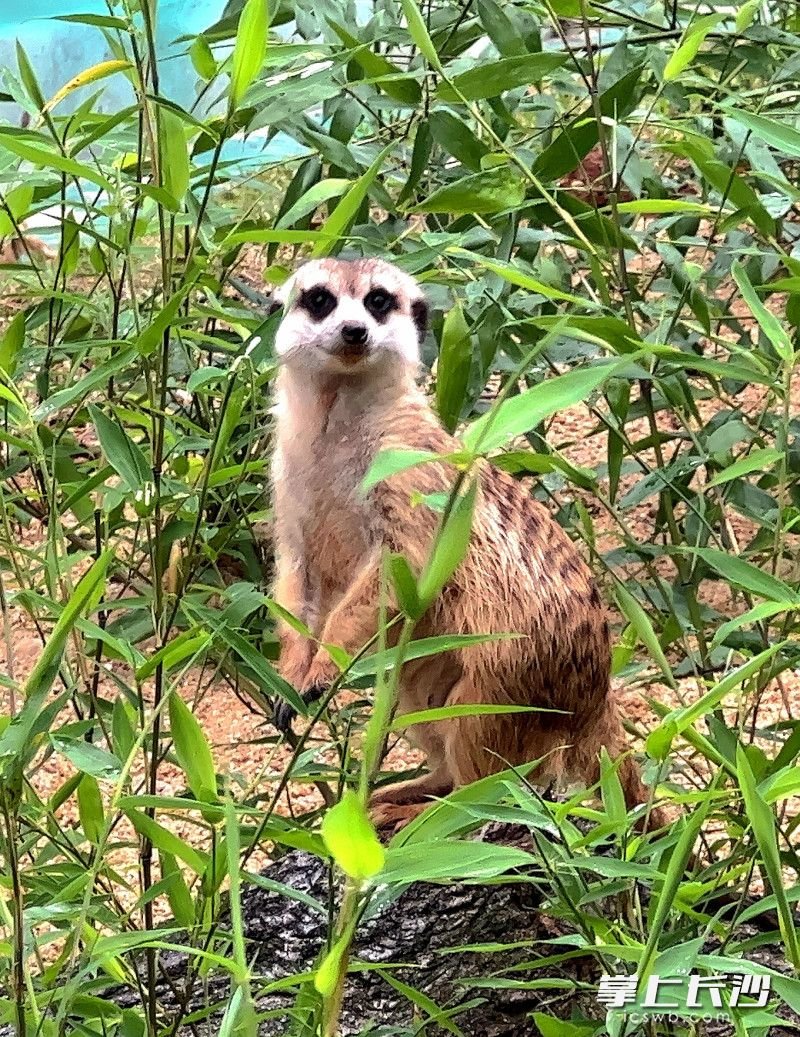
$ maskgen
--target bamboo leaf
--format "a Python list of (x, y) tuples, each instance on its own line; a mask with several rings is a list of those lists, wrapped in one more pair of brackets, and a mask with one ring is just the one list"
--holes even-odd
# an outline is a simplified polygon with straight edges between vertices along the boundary
[(432, 554), (418, 582), (418, 588), (420, 607), (424, 611), (431, 605), (463, 560), (468, 549), (477, 490), (477, 481), (473, 478), (465, 492), (459, 494), (455, 500), (449, 513), (445, 517), (436, 538)]
[(414, 43), (432, 67), (441, 72), (442, 68), (438, 54), (430, 36), (419, 6), (416, 0), (401, 0), (402, 9), (405, 15), (410, 35)]
[(783, 457), (783, 453), (775, 448), (764, 448), (755, 450), (726, 467), (723, 471), (719, 472), (707, 483), (708, 487), (718, 486), (754, 472), (763, 474), (773, 465)]
[(88, 409), (97, 433), (100, 444), (109, 463), (126, 484), (130, 491), (134, 493), (142, 488), (150, 477), (148, 463), (140, 448), (133, 442), (123, 427), (116, 418), (110, 418), (94, 404), (90, 404)]
[(201, 726), (196, 717), (176, 691), (170, 695), (169, 702), (170, 730), (179, 764), (185, 775), (190, 788), (199, 801), (214, 803), (218, 801), (217, 792), (216, 773), (211, 749)]
[(162, 185), (175, 201), (175, 209), (180, 208), (189, 186), (191, 173), (190, 162), (184, 123), (180, 117), (166, 107), (162, 107), (160, 114), (160, 130), (162, 173)]
[(727, 16), (722, 13), (718, 13), (699, 18), (691, 23), (683, 38), (665, 66), (663, 77), (666, 82), (673, 81), (683, 72), (694, 59), (707, 36), (720, 21)]
[(616, 581), (614, 590), (618, 605), (628, 621), (636, 632), (639, 639), (645, 646), (661, 670), (665, 681), (671, 688), (677, 686), (672, 673), (672, 669), (665, 655), (648, 615), (633, 595), (620, 583)]
[(320, 230), (321, 238), (312, 250), (312, 257), (317, 258), (328, 254), (339, 239), (344, 236), (350, 224), (356, 216), (383, 164), (385, 158), (395, 145), (391, 143), (384, 148), (366, 171), (352, 186), (325, 220)]
[(254, 81), (264, 62), (266, 54), (269, 24), (269, 14), (267, 0), (247, 0), (240, 16), (232, 60), (232, 65), (230, 89), (231, 107), (235, 109), (239, 106), (247, 90)]
[(55, 93), (47, 102), (43, 110), (51, 111), (62, 101), (76, 90), (122, 71), (127, 71), (133, 67), (129, 60), (115, 59), (102, 62), (82, 71), (76, 75)]
[(345, 874), (357, 881), (363, 881), (379, 874), (383, 867), (385, 858), (384, 850), (376, 835), (375, 830), (359, 797), (353, 790), (347, 789), (340, 801), (326, 812), (321, 827), (322, 838), (328, 851)]
[(518, 395), (505, 400), (473, 423), (462, 438), (469, 449), (487, 452), (503, 445), (510, 440), (531, 431), (548, 417), (585, 399), (621, 368), (621, 360), (578, 368), (540, 383)]
[(469, 383), (472, 355), (472, 351), (469, 327), (465, 319), (463, 309), (459, 301), (445, 317), (436, 372), (436, 397), (439, 416), (446, 429), (451, 432), (455, 429), (460, 417)]
[(788, 959), (796, 970), (800, 969), (800, 943), (785, 888), (776, 822), (773, 812), (758, 790), (753, 772), (744, 747), (739, 743), (736, 754), (737, 774), (745, 805), (746, 815), (758, 847), (764, 871), (775, 896), (781, 932)]
[(478, 66), (441, 83), (437, 91), (437, 96), (444, 101), (470, 101), (494, 97), (506, 91), (540, 82), (556, 69), (564, 65), (567, 59), (563, 54), (541, 52), (536, 54), (528, 54), (502, 58), (496, 61), (482, 63)]

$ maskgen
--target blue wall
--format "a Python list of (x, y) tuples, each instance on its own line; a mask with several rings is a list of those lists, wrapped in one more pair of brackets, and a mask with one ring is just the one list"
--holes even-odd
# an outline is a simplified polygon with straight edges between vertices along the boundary
[[(109, 57), (102, 34), (97, 28), (55, 21), (52, 16), (69, 14), (108, 13), (108, 8), (102, 0), (0, 0), (0, 67), (16, 74), (17, 64), (15, 48), (17, 38), (23, 44), (39, 79), (44, 94), (47, 98), (77, 73)], [(161, 80), (163, 93), (184, 105), (190, 105), (196, 94), (197, 78), (187, 57), (180, 56), (186, 45), (173, 46), (172, 42), (180, 35), (199, 32), (220, 18), (226, 0), (158, 0), (158, 45), (161, 58)], [(121, 75), (83, 89), (88, 92), (104, 87), (98, 110), (111, 111), (131, 101), (130, 89)], [(0, 118), (16, 122), (19, 117), (18, 108), (0, 105)], [(70, 110), (86, 92), (76, 92), (74, 98), (66, 100), (61, 111)], [(0, 89), (8, 89), (6, 77), (3, 72)]]

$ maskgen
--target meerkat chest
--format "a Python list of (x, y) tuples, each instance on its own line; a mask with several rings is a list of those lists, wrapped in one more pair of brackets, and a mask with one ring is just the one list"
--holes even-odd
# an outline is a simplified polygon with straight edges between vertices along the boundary
[(362, 489), (363, 480), (376, 451), (369, 438), (357, 428), (345, 429), (334, 426), (312, 440), (297, 436), (283, 445), (281, 464), (286, 499), (310, 557), (324, 580), (333, 586), (352, 577), (354, 564), (372, 547), (374, 523), (367, 498)]

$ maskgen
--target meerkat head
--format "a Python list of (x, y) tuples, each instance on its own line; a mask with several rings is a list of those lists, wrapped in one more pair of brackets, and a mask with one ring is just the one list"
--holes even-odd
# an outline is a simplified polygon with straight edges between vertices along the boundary
[(275, 343), (276, 353), (286, 364), (297, 368), (329, 374), (356, 374), (381, 366), (417, 367), (419, 360), (419, 348), (427, 327), (427, 306), (421, 290), (412, 278), (388, 262), (377, 259), (324, 259), (312, 261), (302, 266), (279, 291), (275, 300), (284, 308)]

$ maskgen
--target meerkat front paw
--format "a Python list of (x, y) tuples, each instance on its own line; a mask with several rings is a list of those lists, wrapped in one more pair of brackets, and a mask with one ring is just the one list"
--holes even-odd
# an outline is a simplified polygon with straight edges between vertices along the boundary
[[(273, 725), (284, 735), (289, 733), (292, 728), (292, 722), (297, 713), (293, 705), (286, 699), (278, 699), (273, 706)], [(301, 693), (301, 698), (306, 705), (310, 705), (321, 698), (329, 689), (330, 684), (317, 684), (309, 687)]]
[(329, 687), (340, 677), (340, 671), (324, 648), (320, 648), (314, 656), (309, 667), (302, 685), (303, 692), (313, 687)]
[(306, 679), (313, 656), (313, 645), (294, 631), (283, 632), (281, 639), (281, 649), (277, 667), (282, 678), (294, 687), (301, 688), (307, 683)]

